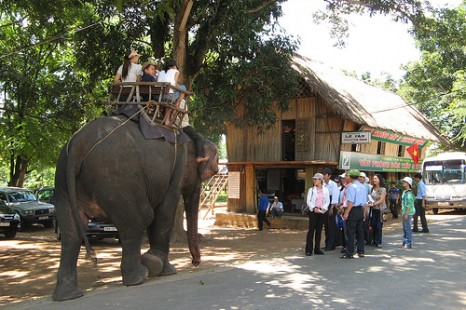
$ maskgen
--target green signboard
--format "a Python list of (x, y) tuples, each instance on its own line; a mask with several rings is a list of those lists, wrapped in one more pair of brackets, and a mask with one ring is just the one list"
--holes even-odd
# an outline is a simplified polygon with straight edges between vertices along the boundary
[(371, 133), (371, 138), (374, 140), (385, 142), (402, 145), (406, 146), (410, 146), (416, 143), (420, 149), (423, 147), (429, 142), (427, 140), (423, 139), (414, 138), (397, 133), (391, 131), (372, 128), (364, 126), (359, 131)]
[(341, 151), (340, 154), (339, 169), (345, 170), (352, 169), (358, 169), (364, 171), (393, 172), (419, 172), (421, 169), (421, 163), (415, 164), (411, 158), (398, 157), (381, 155), (375, 155), (352, 152)]

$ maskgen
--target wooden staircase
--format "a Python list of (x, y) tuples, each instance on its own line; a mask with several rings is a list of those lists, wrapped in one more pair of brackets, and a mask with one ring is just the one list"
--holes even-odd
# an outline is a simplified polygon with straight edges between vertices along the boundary
[(228, 174), (222, 174), (217, 174), (211, 177), (204, 185), (201, 192), (201, 202), (198, 207), (200, 208), (208, 203), (209, 207), (206, 213), (203, 218), (205, 220), (209, 212), (212, 211), (212, 215), (214, 214), (214, 210), (215, 204), (222, 191), (226, 188), (228, 181)]

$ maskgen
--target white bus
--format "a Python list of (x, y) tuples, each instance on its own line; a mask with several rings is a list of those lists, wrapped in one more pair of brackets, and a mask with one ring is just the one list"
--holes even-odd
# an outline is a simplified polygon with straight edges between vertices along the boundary
[(466, 208), (466, 153), (458, 152), (440, 154), (434, 157), (427, 158), (423, 161), (422, 168), (423, 179), (426, 185), (427, 196), (426, 200), (428, 207), (432, 208), (434, 214), (437, 214), (439, 208), (454, 209)]

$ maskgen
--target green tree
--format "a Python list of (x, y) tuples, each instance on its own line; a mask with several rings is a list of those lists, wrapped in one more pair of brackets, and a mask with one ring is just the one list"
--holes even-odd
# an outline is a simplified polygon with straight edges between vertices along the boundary
[[(0, 65), (2, 72), (0, 79), (1, 103), (0, 134), (2, 138), (0, 144), (0, 156), (4, 164), (9, 165), (9, 186), (23, 186), (26, 173), (37, 166), (49, 166), (54, 164), (59, 150), (72, 133), (78, 128), (81, 121), (86, 119), (85, 115), (95, 113), (92, 107), (97, 98), (83, 86), (88, 83), (86, 73), (76, 68), (73, 53), (74, 45), (69, 43), (70, 35), (79, 26), (78, 18), (86, 12), (82, 9), (72, 9), (66, 1), (40, 3), (36, 1), (15, 2), (2, 2), (1, 10), (0, 55)], [(92, 89), (98, 88), (93, 84)]]
[(454, 143), (451, 147), (455, 149), (464, 149), (466, 138), (466, 128), (465, 124), (466, 114), (466, 81), (465, 77), (466, 59), (466, 2), (454, 9), (441, 9), (430, 18), (426, 18), (421, 27), (415, 27), (413, 32), (422, 54), (420, 59), (406, 66), (407, 72), (402, 83), (400, 93), (411, 102), (415, 104), (418, 108), (422, 112), (440, 129), (443, 134), (452, 139)]

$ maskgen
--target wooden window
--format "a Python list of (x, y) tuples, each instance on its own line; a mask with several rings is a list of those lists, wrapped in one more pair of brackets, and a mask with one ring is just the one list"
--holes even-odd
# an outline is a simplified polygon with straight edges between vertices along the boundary
[(386, 154), (385, 153), (385, 149), (386, 143), (384, 142), (378, 141), (377, 148), (377, 154), (382, 155)]
[(401, 145), (398, 145), (398, 157), (403, 157), (405, 152), (405, 146)]
[(351, 147), (351, 151), (354, 152), (361, 152), (361, 144), (352, 144)]

